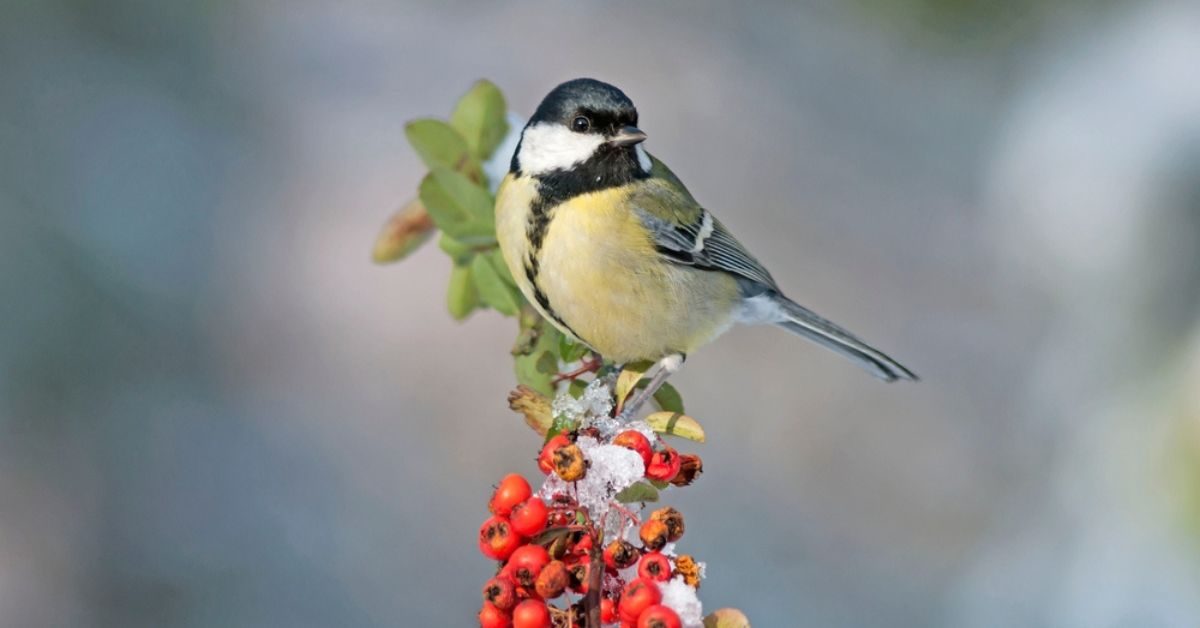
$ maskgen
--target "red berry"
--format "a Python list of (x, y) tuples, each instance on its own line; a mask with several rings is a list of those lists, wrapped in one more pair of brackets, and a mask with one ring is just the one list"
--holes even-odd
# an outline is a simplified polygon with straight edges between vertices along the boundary
[(548, 600), (560, 596), (569, 584), (570, 576), (567, 566), (563, 562), (555, 560), (547, 564), (540, 572), (535, 580), (534, 586), (537, 594), (541, 597)]
[(508, 628), (512, 626), (511, 618), (508, 613), (487, 602), (485, 602), (478, 615), (481, 628)]
[(618, 539), (606, 546), (603, 555), (605, 564), (608, 569), (614, 570), (623, 569), (632, 565), (638, 560), (639, 555), (639, 551), (633, 544), (623, 540)]
[(637, 628), (681, 628), (682, 624), (680, 619), (676, 612), (669, 607), (658, 604), (649, 607), (642, 612), (637, 621)]
[(501, 610), (510, 610), (517, 602), (515, 586), (512, 580), (507, 577), (498, 576), (489, 580), (483, 587), (483, 598), (486, 603), (489, 603)]
[(508, 516), (516, 505), (529, 499), (532, 494), (532, 490), (528, 482), (521, 476), (517, 474), (509, 474), (500, 481), (489, 503), (489, 508), (492, 513), (502, 516)]
[(590, 553), (594, 543), (592, 534), (582, 533), (571, 545), (569, 550), (571, 554), (581, 557), (586, 556)]
[(485, 556), (497, 560), (503, 560), (509, 557), (521, 545), (521, 540), (518, 534), (513, 530), (509, 521), (505, 517), (493, 516), (484, 522), (480, 529), (479, 536), (479, 549)]
[(511, 568), (514, 580), (520, 585), (526, 587), (533, 587), (537, 576), (550, 561), (550, 557), (546, 549), (538, 545), (527, 544), (517, 549), (510, 556), (507, 567)]
[(514, 530), (525, 537), (531, 537), (542, 531), (547, 525), (549, 510), (540, 497), (534, 496), (513, 507), (510, 517), (510, 521)]
[(647, 466), (645, 474), (647, 478), (660, 481), (667, 482), (671, 481), (679, 472), (681, 468), (682, 461), (676, 450), (668, 446), (661, 451), (655, 452)]
[(671, 565), (669, 559), (661, 553), (656, 551), (644, 555), (639, 562), (638, 567), (638, 577), (660, 582), (669, 580), (671, 576)]
[(512, 628), (551, 628), (551, 617), (546, 602), (531, 599), (522, 602), (516, 606), (512, 614)]
[(635, 623), (646, 609), (661, 602), (661, 593), (656, 583), (644, 578), (638, 578), (626, 585), (622, 592), (618, 608), (619, 615), (622, 621)]
[(633, 430), (627, 430), (620, 433), (612, 439), (612, 444), (630, 449), (640, 454), (643, 460), (644, 465), (649, 466), (653, 452), (649, 439), (640, 432)]
[(617, 605), (615, 601), (609, 598), (603, 598), (601, 601), (601, 622), (606, 625), (617, 621)]
[(574, 564), (569, 566), (570, 578), (570, 589), (574, 592), (580, 594), (586, 594), (589, 589), (588, 585), (590, 569), (590, 562), (586, 561), (579, 561)]
[(565, 434), (558, 434), (545, 443), (538, 457), (537, 463), (540, 470), (547, 475), (554, 469), (553, 458), (553, 452), (560, 447), (571, 443), (570, 439)]

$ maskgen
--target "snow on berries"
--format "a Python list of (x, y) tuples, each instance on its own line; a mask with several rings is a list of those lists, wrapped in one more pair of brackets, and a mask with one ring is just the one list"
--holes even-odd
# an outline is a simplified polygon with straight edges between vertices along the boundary
[(566, 426), (550, 436), (538, 451), (537, 466), (546, 475), (540, 487), (532, 487), (520, 475), (510, 474), (500, 480), (487, 505), (492, 514), (479, 529), (479, 551), (499, 564), (496, 574), (483, 585), (480, 626), (591, 628), (622, 626), (642, 628), (701, 628), (703, 609), (696, 592), (703, 574), (703, 564), (674, 551), (685, 532), (684, 515), (672, 507), (662, 507), (644, 515), (645, 502), (656, 501), (660, 491), (694, 482), (702, 467), (699, 456), (677, 453), (644, 420), (627, 423), (614, 419), (613, 377), (594, 379), (577, 399), (564, 393), (552, 402), (556, 426)]

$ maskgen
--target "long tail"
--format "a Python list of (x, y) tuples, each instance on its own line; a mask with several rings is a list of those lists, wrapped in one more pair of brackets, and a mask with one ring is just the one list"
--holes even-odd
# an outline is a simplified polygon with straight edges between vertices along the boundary
[(919, 379), (917, 375), (884, 353), (868, 345), (846, 330), (823, 318), (780, 294), (772, 294), (772, 299), (778, 305), (785, 320), (776, 322), (777, 325), (839, 353), (857, 362), (878, 378), (888, 382), (903, 380), (915, 381)]

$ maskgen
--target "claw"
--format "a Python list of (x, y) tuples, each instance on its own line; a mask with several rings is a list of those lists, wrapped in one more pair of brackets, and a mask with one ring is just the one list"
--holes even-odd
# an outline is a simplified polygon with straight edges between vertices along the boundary
[(572, 381), (585, 374), (597, 372), (603, 364), (603, 360), (595, 354), (591, 354), (591, 356), (583, 361), (580, 367), (574, 370), (558, 374), (552, 379), (552, 384), (557, 384), (563, 381)]

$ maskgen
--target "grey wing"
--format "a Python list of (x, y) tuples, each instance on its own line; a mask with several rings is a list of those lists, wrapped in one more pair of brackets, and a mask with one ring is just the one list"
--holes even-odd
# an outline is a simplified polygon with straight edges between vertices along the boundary
[(778, 291), (778, 287), (768, 271), (735, 239), (721, 223), (706, 210), (701, 210), (693, 221), (669, 222), (649, 212), (639, 211), (639, 217), (652, 233), (657, 251), (671, 262), (707, 270), (721, 271), (735, 275), (740, 279), (745, 297), (768, 290)]

